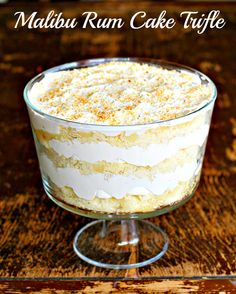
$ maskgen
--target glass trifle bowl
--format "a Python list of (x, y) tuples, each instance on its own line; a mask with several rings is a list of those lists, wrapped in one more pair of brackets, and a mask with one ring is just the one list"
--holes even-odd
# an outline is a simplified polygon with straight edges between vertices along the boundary
[[(58, 66), (45, 71), (33, 78), (25, 87), (24, 98), (28, 109), (40, 167), (44, 189), (49, 198), (63, 208), (79, 215), (97, 219), (83, 227), (75, 236), (73, 247), (76, 254), (85, 261), (97, 266), (114, 269), (125, 269), (138, 267), (149, 264), (159, 259), (168, 248), (168, 238), (161, 228), (143, 219), (160, 215), (179, 207), (191, 198), (198, 186), (212, 113), (217, 93), (214, 83), (206, 76), (200, 72), (185, 66), (158, 60), (137, 58), (105, 58), (79, 61)], [(102, 112), (97, 110), (105, 101), (110, 101)], [(62, 113), (69, 113), (73, 116), (63, 117)], [(81, 115), (84, 104), (87, 108)], [(123, 113), (121, 106), (126, 105)], [(109, 123), (105, 120), (112, 118)], [(95, 113), (97, 119), (94, 124)], [(84, 119), (84, 113), (88, 119)]]

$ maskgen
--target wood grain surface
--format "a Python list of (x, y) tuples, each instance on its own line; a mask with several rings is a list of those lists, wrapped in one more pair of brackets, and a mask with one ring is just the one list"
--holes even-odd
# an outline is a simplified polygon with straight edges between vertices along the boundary
[(169, 280), (171, 279), (154, 281), (143, 279), (145, 280), (101, 281), (93, 281), (85, 280), (81, 281), (77, 280), (59, 280), (39, 281), (25, 280), (23, 281), (15, 280), (0, 282), (0, 292), (19, 294), (20, 293), (41, 293), (45, 294), (52, 293), (60, 294), (65, 293), (83, 293), (87, 294), (94, 293), (141, 293), (205, 293), (234, 293), (235, 282), (233, 280), (221, 279), (209, 279), (205, 280), (201, 279), (193, 280)]
[[(236, 123), (235, 69), (236, 57), (235, 51), (236, 37), (236, 4), (230, 3), (205, 4), (187, 3), (170, 4), (151, 2), (129, 2), (111, 3), (83, 2), (79, 4), (42, 4), (36, 7), (32, 4), (12, 6), (8, 5), (0, 7), (0, 173), (0, 274), (2, 278), (0, 290), (13, 289), (7, 293), (19, 293), (26, 284), (25, 280), (16, 280), (12, 278), (27, 279), (57, 278), (48, 282), (29, 280), (28, 293), (37, 292), (47, 293), (47, 288), (55, 288), (54, 293), (61, 293), (59, 289), (77, 290), (78, 283), (74, 280), (70, 283), (59, 279), (94, 279), (80, 284), (84, 293), (93, 293), (93, 287), (102, 287), (102, 279), (107, 293), (114, 287), (126, 289), (133, 293), (133, 281), (118, 281), (123, 278), (138, 278), (137, 286), (151, 292), (154, 286), (162, 292), (172, 288), (181, 293), (180, 289), (197, 291), (207, 285), (212, 285), (212, 289), (220, 289), (226, 292), (236, 290), (233, 280), (236, 276)], [(150, 220), (160, 225), (169, 235), (170, 245), (167, 253), (159, 261), (140, 269), (128, 271), (106, 270), (89, 265), (78, 258), (72, 250), (72, 243), (75, 232), (90, 220), (65, 211), (58, 207), (47, 198), (42, 188), (39, 169), (28, 117), (22, 94), (24, 86), (31, 77), (45, 69), (63, 63), (81, 59), (114, 56), (131, 56), (159, 58), (181, 63), (197, 68), (211, 77), (216, 83), (218, 90), (218, 98), (213, 117), (200, 185), (194, 197), (185, 205), (173, 212)], [(156, 29), (131, 30), (127, 25), (123, 29), (103, 30), (82, 29), (66, 30), (51, 30), (43, 29), (31, 30), (24, 28), (14, 29), (15, 20), (13, 12), (21, 10), (30, 13), (37, 10), (44, 16), (51, 8), (64, 13), (65, 17), (79, 17), (83, 11), (97, 11), (101, 17), (116, 17), (121, 16), (128, 19), (136, 11), (145, 10), (150, 17), (155, 17), (164, 9), (178, 21), (176, 28), (168, 31)], [(228, 24), (221, 30), (210, 30), (200, 36), (194, 31), (183, 29), (178, 16), (181, 11), (188, 10), (208, 11), (212, 9), (220, 9)], [(154, 279), (162, 279), (154, 283)]]

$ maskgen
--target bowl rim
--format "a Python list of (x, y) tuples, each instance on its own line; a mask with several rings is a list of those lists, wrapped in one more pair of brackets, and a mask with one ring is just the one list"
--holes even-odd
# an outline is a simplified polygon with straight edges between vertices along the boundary
[[(217, 97), (217, 89), (214, 83), (208, 76), (201, 72), (191, 67), (180, 64), (175, 62), (171, 62), (160, 59), (147, 58), (131, 57), (117, 57), (113, 58), (99, 58), (85, 59), (67, 63), (62, 64), (45, 70), (34, 77), (27, 83), (24, 89), (23, 94), (24, 99), (27, 106), (29, 108), (35, 112), (39, 115), (43, 116), (49, 120), (54, 121), (61, 123), (67, 124), (70, 126), (79, 126), (83, 128), (108, 129), (133, 129), (139, 127), (151, 126), (158, 125), (168, 125), (174, 123), (179, 123), (183, 120), (188, 118), (206, 108), (212, 103), (214, 103)], [(62, 118), (57, 117), (46, 113), (36, 107), (31, 101), (29, 97), (29, 93), (31, 89), (35, 82), (40, 81), (46, 74), (66, 70), (89, 67), (98, 65), (104, 63), (111, 62), (116, 61), (137, 62), (143, 64), (147, 64), (159, 66), (168, 69), (184, 70), (198, 75), (201, 80), (208, 83), (212, 89), (212, 94), (210, 99), (203, 105), (195, 110), (183, 115), (173, 118), (165, 120), (158, 120), (151, 122), (147, 123), (120, 125), (113, 125), (103, 124), (87, 123), (69, 120)]]

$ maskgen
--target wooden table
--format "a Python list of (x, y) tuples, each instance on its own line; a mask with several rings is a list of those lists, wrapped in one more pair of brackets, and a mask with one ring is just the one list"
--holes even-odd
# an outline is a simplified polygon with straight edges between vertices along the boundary
[[(236, 36), (236, 5), (232, 3), (225, 4), (170, 3), (162, 4), (155, 2), (110, 2), (83, 2), (79, 4), (42, 4), (38, 6), (31, 4), (14, 6), (8, 5), (0, 7), (0, 167), (1, 171), (0, 184), (1, 197), (0, 202), (0, 277), (0, 293), (19, 293), (24, 291), (28, 293), (67, 293), (73, 290), (82, 293), (161, 292), (170, 291), (182, 293), (196, 292), (203, 293), (217, 291), (224, 293), (236, 293), (236, 129), (235, 68), (236, 56), (235, 52)], [(76, 231), (90, 220), (65, 211), (58, 207), (47, 198), (43, 190), (31, 131), (25, 105), (22, 98), (22, 93), (25, 83), (37, 73), (52, 66), (71, 61), (87, 58), (114, 56), (134, 56), (160, 58), (185, 64), (199, 69), (211, 77), (215, 82), (219, 92), (210, 133), (200, 186), (195, 195), (188, 203), (175, 211), (150, 220), (162, 226), (170, 237), (169, 251), (157, 262), (139, 269), (126, 271), (106, 270), (89, 265), (78, 258), (72, 250), (72, 241)], [(97, 11), (101, 17), (110, 17), (121, 16), (127, 20), (136, 11), (143, 10), (155, 18), (165, 8), (169, 16), (176, 17), (178, 22), (175, 28), (169, 31), (157, 29), (132, 30), (126, 26), (121, 29), (105, 30), (92, 29), (56, 30), (46, 30), (13, 29), (15, 19), (13, 15), (15, 11), (33, 12), (38, 11), (43, 15), (52, 9), (64, 13), (65, 17), (79, 17), (83, 11)], [(206, 11), (218, 8), (228, 24), (221, 30), (210, 30), (202, 36), (193, 31), (183, 29), (177, 14), (184, 10), (193, 10)]]

